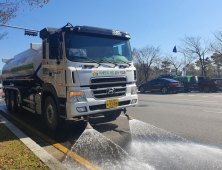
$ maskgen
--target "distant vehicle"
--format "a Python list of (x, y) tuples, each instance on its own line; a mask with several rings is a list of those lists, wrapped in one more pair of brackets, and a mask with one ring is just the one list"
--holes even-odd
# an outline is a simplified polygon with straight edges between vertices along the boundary
[(0, 80), (0, 89), (2, 89), (2, 82)]
[(172, 79), (164, 78), (157, 78), (159, 79), (154, 79), (146, 83), (142, 84), (141, 83), (138, 87), (138, 90), (142, 93), (146, 92), (144, 91), (159, 92), (159, 91), (162, 92), (164, 94), (166, 94), (171, 91), (175, 93), (180, 92), (178, 91), (183, 91), (184, 89), (184, 87), (177, 81)]
[(198, 84), (197, 84), (195, 76), (189, 75), (185, 76), (175, 76), (173, 79), (178, 81), (182, 83), (184, 86), (184, 92), (197, 91), (198, 91)]
[(206, 93), (210, 92), (214, 92), (221, 91), (221, 89), (217, 86), (217, 82), (216, 79), (209, 79), (211, 78), (204, 76), (200, 76), (202, 77), (198, 77), (198, 88), (200, 92), (206, 92)]
[(165, 75), (161, 75), (156, 78), (156, 79), (163, 78), (173, 79), (176, 75), (166, 74)]

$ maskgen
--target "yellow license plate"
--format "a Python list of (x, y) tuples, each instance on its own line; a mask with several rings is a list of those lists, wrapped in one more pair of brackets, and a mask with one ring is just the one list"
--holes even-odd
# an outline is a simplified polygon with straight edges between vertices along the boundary
[(118, 99), (113, 99), (111, 100), (106, 100), (106, 108), (111, 108), (119, 106), (119, 102)]

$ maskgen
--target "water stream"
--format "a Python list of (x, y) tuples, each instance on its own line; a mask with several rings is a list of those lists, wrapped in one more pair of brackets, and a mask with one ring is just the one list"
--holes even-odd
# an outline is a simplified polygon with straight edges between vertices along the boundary
[[(146, 170), (153, 169), (153, 168), (146, 163), (141, 163), (124, 151), (121, 147), (117, 145), (109, 139), (97, 131), (93, 129), (86, 129), (79, 138), (76, 143), (72, 146), (71, 150), (90, 162), (102, 169), (107, 170), (141, 170), (148, 169)], [(70, 169), (81, 169), (76, 163), (70, 156), (66, 156), (65, 160), (62, 162)]]
[(187, 169), (194, 170), (202, 170), (207, 169), (209, 170), (222, 169), (222, 150), (214, 147), (206, 146), (191, 142), (185, 139), (164, 130), (158, 128), (151, 125), (135, 119), (129, 121), (132, 138), (132, 142), (127, 150), (131, 156), (136, 157), (141, 162), (146, 163), (154, 167), (159, 170), (180, 170), (189, 170)]

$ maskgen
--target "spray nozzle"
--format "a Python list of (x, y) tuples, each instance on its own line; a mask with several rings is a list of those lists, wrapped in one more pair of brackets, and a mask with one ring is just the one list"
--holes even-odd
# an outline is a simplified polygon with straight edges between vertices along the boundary
[(127, 111), (125, 107), (123, 110), (124, 114), (127, 118), (128, 120), (132, 120), (134, 118), (130, 116), (125, 112)]
[(132, 120), (133, 118), (134, 117), (127, 115), (129, 114), (124, 113), (124, 114), (127, 118), (128, 120)]
[(89, 116), (87, 115), (88, 116), (84, 116), (84, 120), (86, 123), (86, 128), (84, 129), (93, 129), (93, 128), (89, 122)]
[(90, 124), (89, 122), (85, 123), (87, 124), (85, 129), (93, 129), (93, 128)]

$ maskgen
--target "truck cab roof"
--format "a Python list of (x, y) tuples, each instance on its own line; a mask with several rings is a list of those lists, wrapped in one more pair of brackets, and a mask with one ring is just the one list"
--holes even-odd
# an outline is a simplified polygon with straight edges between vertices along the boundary
[(72, 25), (68, 23), (67, 25), (59, 29), (55, 28), (47, 27), (41, 30), (40, 33), (40, 38), (43, 39), (47, 37), (48, 35), (53, 34), (57, 32), (59, 33), (62, 32), (67, 32), (73, 34), (71, 33), (78, 34), (92, 34), (103, 35), (115, 37), (123, 39), (130, 39), (130, 37), (129, 33), (121, 31), (115, 30), (110, 29), (102, 28), (87, 26), (72, 26)]

